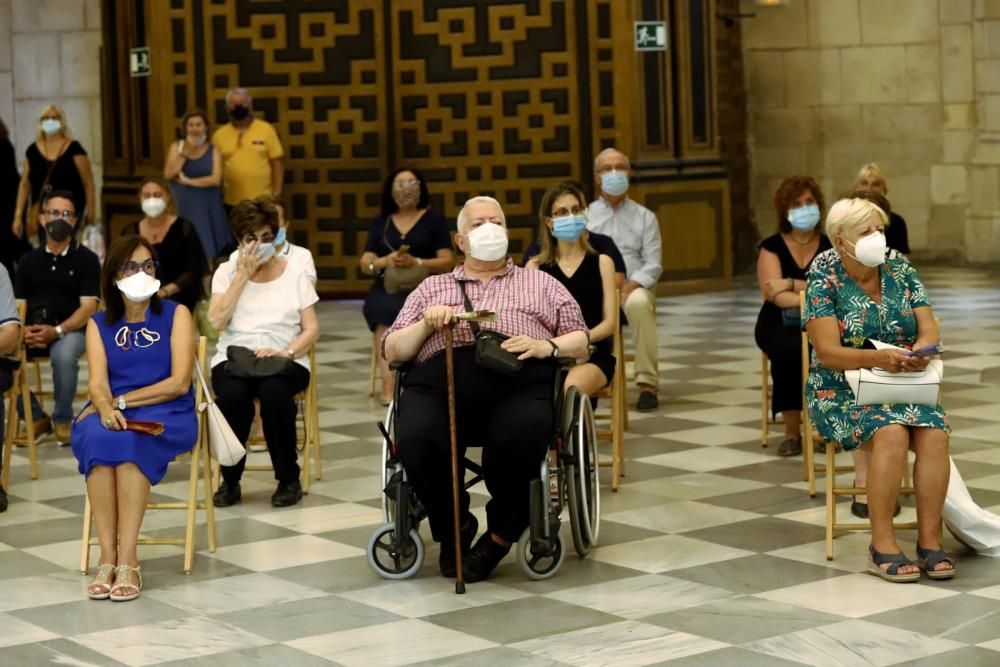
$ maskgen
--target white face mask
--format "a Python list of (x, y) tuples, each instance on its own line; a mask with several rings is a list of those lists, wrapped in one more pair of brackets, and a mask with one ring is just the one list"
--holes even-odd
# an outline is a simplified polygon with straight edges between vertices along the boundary
[(187, 135), (187, 142), (194, 147), (200, 147), (205, 143), (207, 139), (207, 135), (203, 134), (199, 135)]
[(62, 125), (60, 120), (51, 118), (47, 118), (41, 121), (41, 130), (47, 135), (51, 136), (60, 132)]
[(501, 259), (507, 254), (508, 244), (507, 230), (498, 224), (490, 223), (485, 223), (474, 229), (466, 235), (467, 247), (467, 252), (471, 257), (484, 261), (495, 261)]
[(852, 244), (845, 239), (845, 242), (854, 246), (855, 254), (849, 255), (865, 266), (872, 268), (877, 267), (885, 262), (885, 255), (887, 247), (886, 238), (882, 232), (877, 232), (863, 237), (858, 240), (856, 244)]
[(136, 302), (142, 302), (152, 297), (160, 289), (161, 281), (143, 271), (139, 272), (121, 280), (116, 280), (116, 285), (125, 297), (131, 301)]
[(167, 208), (167, 204), (165, 199), (157, 197), (151, 197), (142, 200), (141, 207), (144, 213), (151, 218), (155, 218), (161, 215)]

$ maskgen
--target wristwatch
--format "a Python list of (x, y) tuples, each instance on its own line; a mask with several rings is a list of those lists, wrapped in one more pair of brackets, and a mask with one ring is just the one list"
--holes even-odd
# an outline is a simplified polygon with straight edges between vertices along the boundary
[(54, 330), (57, 335), (60, 340), (64, 337), (65, 333), (61, 325), (54, 326)]
[(127, 406), (127, 404), (124, 398), (124, 394), (120, 396), (119, 396), (117, 404), (118, 410), (125, 410)]
[(368, 270), (370, 274), (374, 275), (376, 272), (375, 266), (375, 262), (374, 261), (370, 261), (368, 265)]
[(559, 347), (555, 344), (553, 340), (549, 339), (547, 341), (552, 347), (551, 358), (557, 358), (559, 355)]
[(287, 349), (286, 347), (286, 352), (289, 356), (290, 359), (294, 360), (295, 358), (295, 354), (292, 347), (288, 347)]

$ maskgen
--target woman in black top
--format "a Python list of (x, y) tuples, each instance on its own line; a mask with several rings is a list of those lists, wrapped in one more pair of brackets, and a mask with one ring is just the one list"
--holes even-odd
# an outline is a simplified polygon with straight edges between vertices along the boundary
[[(41, 201), (46, 191), (66, 190), (72, 192), (76, 202), (84, 202), (85, 206), (78, 216), (77, 228), (83, 228), (95, 215), (94, 185), (91, 165), (85, 149), (71, 136), (64, 112), (57, 105), (50, 105), (44, 109), (40, 115), (36, 140), (27, 150), (17, 198), (15, 217), (12, 228), (16, 236), (23, 236), (23, 216), (29, 211), (31, 203)], [(28, 234), (33, 234), (37, 221), (27, 220)]]
[(14, 274), (14, 262), (31, 247), (21, 239), (14, 236), (12, 229), (12, 225), (15, 215), (15, 201), (20, 179), (17, 169), (15, 150), (10, 138), (8, 129), (0, 118), (0, 261), (6, 268), (12, 278)]
[(122, 235), (139, 235), (152, 244), (159, 267), (158, 274), (162, 283), (157, 296), (181, 303), (194, 313), (196, 303), (203, 297), (203, 279), (207, 271), (207, 264), (201, 242), (196, 230), (189, 221), (176, 215), (171, 191), (165, 180), (158, 176), (146, 178), (139, 187), (139, 198), (145, 217), (126, 226), (122, 231)]
[(774, 197), (774, 206), (778, 219), (779, 232), (761, 241), (757, 267), (757, 274), (764, 302), (759, 313), (754, 334), (757, 345), (770, 359), (773, 388), (771, 414), (781, 413), (784, 421), (785, 437), (778, 450), (779, 455), (790, 456), (802, 453), (800, 427), (802, 404), (801, 331), (799, 317), (799, 293), (805, 289), (806, 273), (815, 256), (833, 246), (819, 228), (825, 208), (822, 192), (813, 177), (797, 176), (783, 180)]
[(616, 361), (611, 349), (615, 322), (615, 268), (613, 260), (607, 255), (597, 253), (589, 243), (586, 228), (586, 198), (576, 183), (564, 181), (549, 188), (542, 197), (539, 213), (540, 225), (538, 237), (541, 241), (539, 254), (527, 262), (527, 268), (540, 269), (558, 279), (574, 297), (580, 306), (585, 321), (590, 330), (592, 352), (588, 360), (573, 367), (566, 378), (565, 387), (575, 386), (582, 392), (592, 396), (609, 383), (613, 377)]
[[(376, 278), (364, 302), (363, 314), (377, 342), (405, 304), (407, 292), (389, 294), (386, 290), (385, 271), (391, 267), (406, 269), (416, 266), (426, 267), (426, 273), (443, 273), (453, 267), (452, 241), (446, 221), (441, 214), (430, 209), (430, 198), (425, 180), (417, 170), (402, 168), (393, 172), (385, 181), (381, 201), (381, 214), (372, 222), (364, 252), (360, 259), (360, 270)], [(381, 402), (387, 405), (393, 394), (393, 377), (385, 360), (380, 358), (382, 377)]]

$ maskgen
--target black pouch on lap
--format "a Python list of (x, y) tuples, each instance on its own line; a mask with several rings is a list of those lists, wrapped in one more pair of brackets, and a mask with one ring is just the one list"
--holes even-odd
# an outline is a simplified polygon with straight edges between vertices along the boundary
[(284, 375), (291, 371), (294, 362), (288, 358), (280, 357), (272, 357), (258, 358), (253, 350), (245, 347), (232, 345), (227, 347), (227, 361), (225, 367), (227, 374), (233, 377), (247, 379), (256, 379)]
[[(498, 373), (506, 375), (511, 375), (520, 371), (523, 365), (523, 361), (518, 359), (516, 354), (504, 350), (500, 344), (509, 337), (496, 332), (481, 330), (478, 323), (470, 320), (469, 324), (475, 336), (475, 360), (478, 365)], [(466, 294), (463, 281), (458, 281), (462, 292), (465, 308), (467, 312), (473, 311), (472, 305)]]

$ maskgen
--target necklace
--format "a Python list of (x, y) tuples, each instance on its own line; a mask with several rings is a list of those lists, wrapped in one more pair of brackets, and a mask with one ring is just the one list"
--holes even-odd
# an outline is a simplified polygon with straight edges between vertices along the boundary
[(115, 335), (115, 343), (122, 351), (128, 351), (134, 347), (140, 349), (148, 348), (160, 340), (161, 336), (158, 332), (152, 331), (146, 328), (148, 321), (148, 313), (146, 318), (139, 330), (131, 331), (125, 322)]

